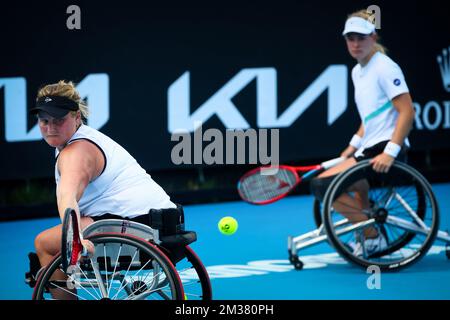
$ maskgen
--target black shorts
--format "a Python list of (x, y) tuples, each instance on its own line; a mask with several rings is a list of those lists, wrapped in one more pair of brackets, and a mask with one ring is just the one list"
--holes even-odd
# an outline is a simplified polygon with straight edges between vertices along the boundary
[[(364, 149), (362, 155), (355, 157), (354, 155), (354, 159), (358, 162), (368, 159), (374, 158), (375, 157), (383, 152), (385, 147), (389, 141), (390, 140), (386, 140), (378, 143), (368, 148)], [(399, 153), (396, 158), (397, 161), (403, 162), (407, 162), (407, 149), (409, 149), (405, 146), (402, 146), (402, 147)]]
[[(333, 180), (338, 174), (322, 178), (315, 178), (311, 180), (310, 187), (311, 192), (317, 200), (323, 201), (326, 192), (328, 188)], [(378, 143), (373, 146), (363, 150), (363, 155), (353, 158), (358, 162), (373, 158), (383, 152), (385, 147), (389, 141), (383, 141)], [(396, 158), (396, 161), (407, 162), (407, 147), (403, 146), (401, 150)]]

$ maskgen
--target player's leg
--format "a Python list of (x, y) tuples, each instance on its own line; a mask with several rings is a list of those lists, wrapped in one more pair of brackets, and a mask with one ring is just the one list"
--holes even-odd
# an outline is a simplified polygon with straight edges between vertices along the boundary
[[(367, 207), (368, 209), (368, 201), (367, 197), (368, 196), (364, 197), (364, 192), (360, 192), (357, 196), (353, 197), (348, 194), (345, 194), (338, 198), (333, 204), (333, 206), (337, 211), (342, 213), (348, 219), (353, 222), (357, 222), (366, 220), (367, 218), (362, 212), (363, 209)], [(332, 177), (354, 166), (357, 162), (352, 156), (336, 166), (329, 169), (320, 174), (317, 178), (312, 181), (312, 185), (319, 185), (321, 181), (326, 181), (325, 184), (318, 187), (323, 190), (319, 193), (323, 196), (328, 186), (332, 182), (326, 179)], [(352, 187), (352, 191), (358, 191), (358, 186), (363, 187), (363, 185), (356, 185), (356, 184)]]
[(344, 171), (356, 164), (356, 160), (353, 158), (349, 158), (341, 163), (323, 172), (316, 177), (311, 180), (310, 186), (312, 194), (321, 202), (323, 202), (326, 191), (333, 180), (339, 173)]
[[(342, 195), (333, 203), (333, 207), (350, 221), (354, 223), (365, 221), (369, 218), (367, 216), (364, 212), (370, 208), (369, 189), (370, 188), (366, 180), (359, 180), (352, 185), (348, 190), (348, 192), (353, 192), (354, 196), (353, 197), (348, 193)], [(368, 227), (363, 230), (364, 238), (374, 238), (378, 236), (378, 232), (376, 228), (372, 227)]]
[[(59, 225), (55, 226), (40, 233), (35, 239), (35, 247), (41, 266), (45, 266), (48, 265), (55, 255), (60, 252), (61, 248), (62, 226), (60, 223)], [(88, 217), (82, 217), (80, 221), (81, 227), (83, 229), (94, 222), (92, 218)]]
[[(35, 245), (36, 253), (38, 257), (41, 266), (46, 266), (52, 261), (54, 256), (58, 254), (61, 250), (62, 226), (60, 223), (59, 225), (55, 226), (40, 233), (35, 239)], [(72, 298), (75, 296), (61, 290), (55, 289), (49, 289), (54, 299), (65, 299), (67, 300)], [(59, 280), (63, 281), (67, 279), (67, 275), (58, 269), (53, 275), (50, 280), (55, 281)], [(80, 221), (81, 228), (83, 229), (94, 222), (93, 218), (87, 217), (82, 217)]]
[[(349, 190), (349, 192), (354, 192), (354, 197), (347, 193), (340, 196), (333, 204), (334, 209), (339, 212), (351, 222), (355, 223), (367, 220), (367, 216), (364, 214), (364, 210), (368, 209), (370, 205), (368, 197), (368, 189), (367, 182), (362, 180), (355, 183)], [(320, 174), (317, 178), (312, 181), (312, 185), (320, 185), (321, 192), (319, 192), (322, 196), (322, 201), (325, 192), (331, 181), (329, 178), (333, 177), (357, 164), (356, 158), (351, 157), (338, 165), (327, 170)], [(378, 236), (375, 228), (366, 228), (364, 231), (364, 235), (369, 238)], [(325, 185), (321, 185), (321, 181), (325, 181)]]

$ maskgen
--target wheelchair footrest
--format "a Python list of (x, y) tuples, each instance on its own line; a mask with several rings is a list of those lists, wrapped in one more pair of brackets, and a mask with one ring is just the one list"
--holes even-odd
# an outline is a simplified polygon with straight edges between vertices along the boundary
[(176, 235), (162, 236), (160, 239), (161, 243), (160, 245), (164, 247), (171, 248), (181, 246), (179, 247), (184, 247), (196, 241), (197, 239), (196, 233), (192, 231), (185, 231), (175, 234)]

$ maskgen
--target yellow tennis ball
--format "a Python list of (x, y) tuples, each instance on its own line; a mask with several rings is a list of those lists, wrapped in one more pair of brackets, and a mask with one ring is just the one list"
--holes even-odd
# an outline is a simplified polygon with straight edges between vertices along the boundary
[(227, 235), (231, 235), (235, 233), (237, 231), (238, 227), (238, 222), (232, 217), (229, 216), (221, 218), (218, 224), (219, 231), (223, 234)]

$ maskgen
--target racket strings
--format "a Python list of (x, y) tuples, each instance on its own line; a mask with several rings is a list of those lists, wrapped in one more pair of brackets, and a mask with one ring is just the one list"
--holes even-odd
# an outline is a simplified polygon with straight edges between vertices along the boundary
[(259, 170), (240, 181), (239, 190), (243, 199), (250, 202), (259, 203), (276, 198), (288, 192), (297, 184), (298, 178), (297, 174), (295, 172), (285, 169), (279, 168), (275, 174), (267, 175), (262, 174), (261, 170)]
[(76, 265), (79, 256), (83, 249), (83, 247), (79, 238), (78, 228), (77, 226), (78, 222), (75, 215), (74, 211), (68, 211), (65, 213), (69, 216), (63, 226), (63, 233), (66, 232), (65, 243), (62, 248), (63, 254), (63, 258), (65, 261), (65, 268)]

